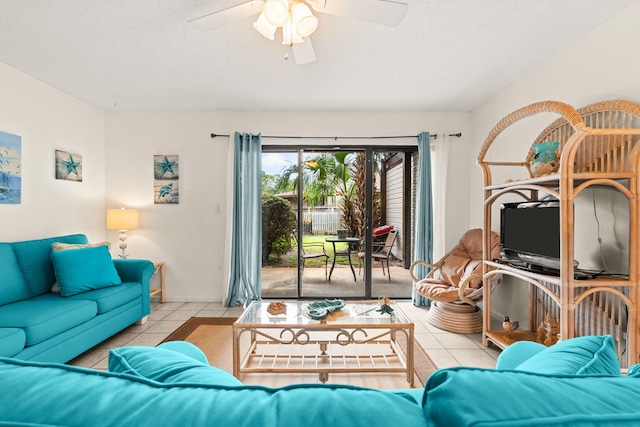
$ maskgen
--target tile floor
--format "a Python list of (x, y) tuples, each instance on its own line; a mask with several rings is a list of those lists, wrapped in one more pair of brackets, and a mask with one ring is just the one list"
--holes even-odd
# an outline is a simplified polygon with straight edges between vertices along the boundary
[[(155, 346), (191, 317), (238, 317), (244, 310), (240, 306), (231, 308), (225, 307), (220, 303), (162, 303), (152, 302), (152, 311), (147, 322), (142, 325), (133, 325), (70, 362), (70, 364), (102, 370), (107, 369), (108, 349), (129, 345), (142, 345)], [(462, 366), (490, 368), (494, 367), (499, 350), (494, 347), (483, 347), (480, 334), (456, 334), (446, 332), (428, 325), (425, 320), (426, 308), (415, 307), (410, 301), (399, 301), (403, 311), (415, 324), (414, 332), (416, 339), (439, 368)]]

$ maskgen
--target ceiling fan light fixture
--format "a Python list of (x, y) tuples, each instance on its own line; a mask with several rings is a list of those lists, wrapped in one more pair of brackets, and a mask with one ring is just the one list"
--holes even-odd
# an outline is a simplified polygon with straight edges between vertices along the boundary
[(288, 0), (267, 0), (264, 4), (263, 13), (267, 21), (271, 24), (277, 27), (282, 27), (286, 23), (289, 18), (289, 4)]
[(292, 12), (292, 17), (291, 19), (295, 27), (297, 34), (301, 37), (308, 37), (318, 28), (318, 19), (312, 13), (310, 9), (306, 4), (298, 2), (293, 5)]
[(277, 27), (271, 24), (266, 18), (263, 11), (259, 16), (257, 20), (253, 24), (254, 27), (261, 35), (270, 40), (274, 40), (274, 37)]
[(293, 26), (290, 18), (282, 28), (283, 38), (282, 45), (292, 45), (305, 42), (304, 41), (301, 36), (297, 33), (295, 24)]

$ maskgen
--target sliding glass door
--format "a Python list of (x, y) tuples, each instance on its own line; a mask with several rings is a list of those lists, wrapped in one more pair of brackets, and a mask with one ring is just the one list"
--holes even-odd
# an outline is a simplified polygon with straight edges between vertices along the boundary
[[(410, 264), (413, 202), (415, 180), (412, 173), (414, 162), (413, 148), (403, 150), (367, 146), (329, 149), (302, 147), (296, 149), (264, 146), (263, 151), (263, 229), (263, 246), (262, 297), (270, 299), (279, 298), (325, 298), (366, 299), (386, 296), (394, 298), (410, 298), (412, 284), (407, 270)], [(265, 258), (265, 246), (270, 250)]]

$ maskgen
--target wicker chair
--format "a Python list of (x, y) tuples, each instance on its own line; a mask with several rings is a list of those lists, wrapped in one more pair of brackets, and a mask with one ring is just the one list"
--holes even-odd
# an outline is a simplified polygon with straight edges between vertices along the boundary
[[(482, 331), (483, 321), (482, 311), (477, 306), (477, 302), (481, 300), (483, 295), (482, 270), (483, 248), (482, 229), (472, 229), (463, 234), (456, 247), (434, 264), (420, 260), (414, 261), (410, 267), (410, 274), (414, 281), (417, 292), (427, 298), (433, 300), (427, 316), (427, 321), (437, 328), (456, 333), (474, 333)], [(500, 257), (499, 244), (499, 236), (492, 232), (492, 246), (491, 257), (496, 258)], [(419, 265), (425, 265), (432, 270), (422, 279), (418, 279), (415, 275), (415, 268)], [(499, 282), (499, 277), (491, 282), (492, 287)]]
[[(384, 242), (373, 242), (373, 252), (371, 256), (372, 260), (380, 261), (382, 269), (383, 275), (385, 274), (385, 269), (384, 264), (386, 259), (388, 280), (391, 281), (389, 262), (389, 258), (393, 256), (391, 251), (396, 240), (397, 234), (397, 230), (390, 230), (387, 234), (387, 236)], [(366, 254), (363, 250), (358, 253), (359, 261), (359, 273), (362, 266)]]
[[(325, 281), (328, 277), (328, 262), (329, 256), (325, 249), (323, 242), (314, 242), (308, 243), (302, 242), (301, 249), (301, 258), (303, 259), (302, 266), (302, 270), (304, 270), (305, 264), (307, 259), (320, 258), (324, 258), (325, 266)], [(299, 246), (300, 245), (300, 241), (295, 233), (294, 236)]]

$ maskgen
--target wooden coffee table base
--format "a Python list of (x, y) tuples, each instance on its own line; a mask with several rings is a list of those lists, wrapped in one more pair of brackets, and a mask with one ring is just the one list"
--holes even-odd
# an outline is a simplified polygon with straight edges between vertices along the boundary
[[(394, 321), (378, 316), (374, 322), (356, 326), (347, 322), (357, 322), (357, 315), (330, 322), (315, 322), (307, 319), (306, 324), (295, 325), (270, 322), (243, 323), (246, 316), (241, 316), (233, 325), (234, 376), (239, 377), (244, 373), (318, 373), (320, 382), (327, 382), (330, 373), (355, 373), (370, 372), (405, 373), (409, 386), (413, 385), (414, 324), (410, 322), (398, 322), (398, 317), (405, 319), (404, 315), (394, 315)], [(351, 307), (352, 312), (363, 312), (363, 304), (348, 304), (345, 308)]]

